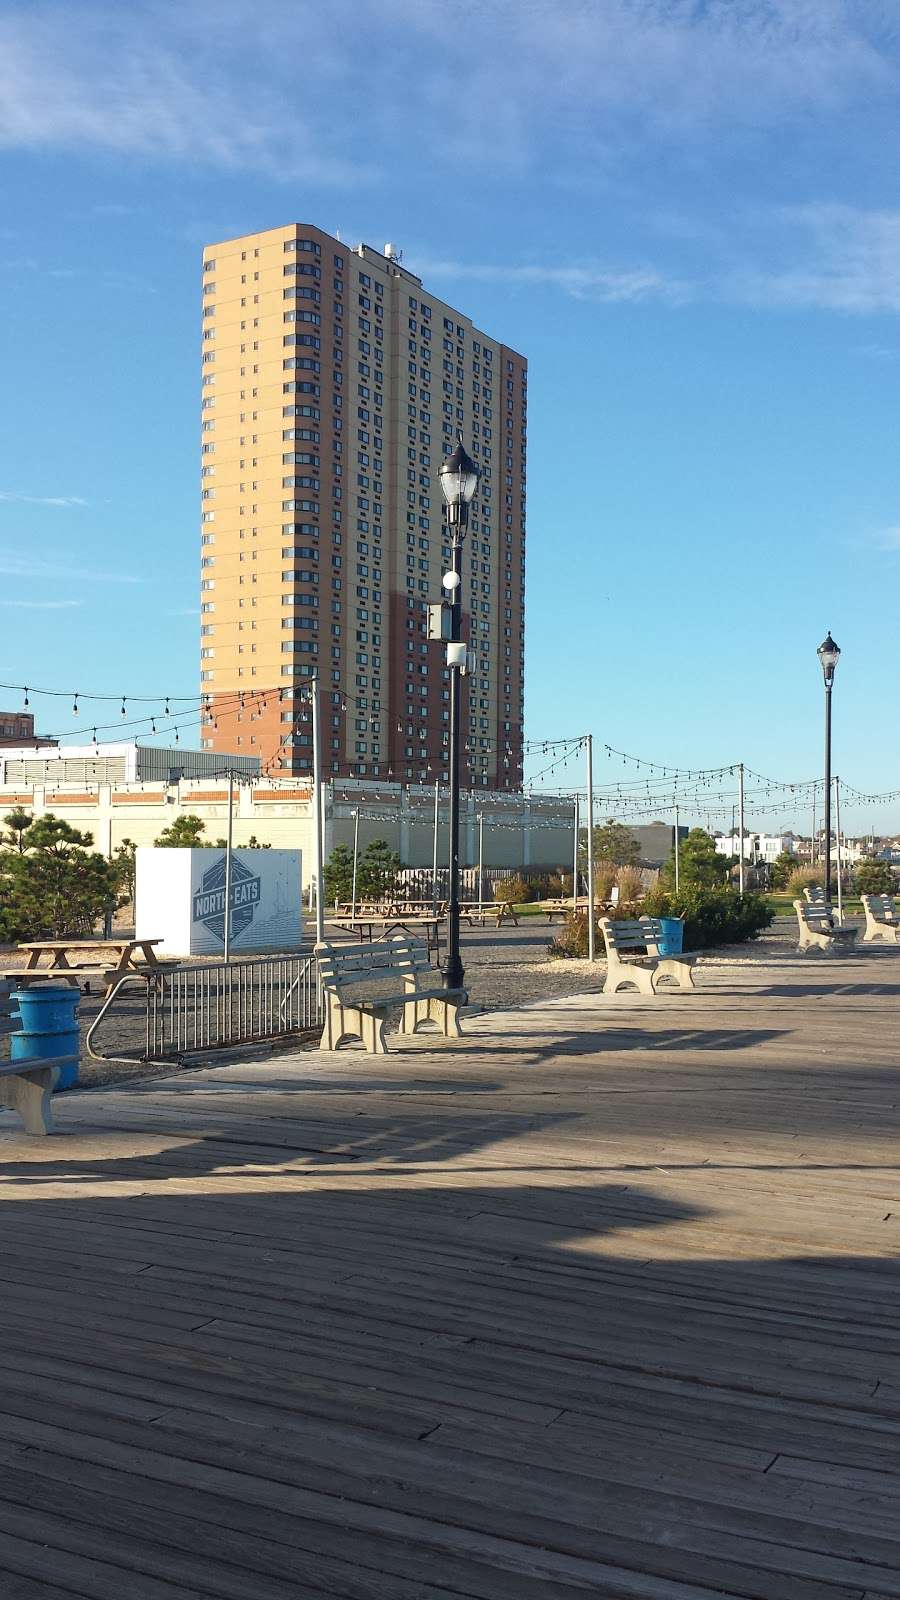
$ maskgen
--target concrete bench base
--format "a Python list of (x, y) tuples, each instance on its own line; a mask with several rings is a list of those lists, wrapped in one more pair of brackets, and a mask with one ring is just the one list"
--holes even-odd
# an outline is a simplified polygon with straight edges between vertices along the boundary
[(15, 1110), (21, 1116), (27, 1134), (38, 1136), (48, 1135), (54, 1131), (51, 1109), (51, 1095), (61, 1066), (69, 1062), (57, 1061), (30, 1065), (25, 1062), (4, 1064), (0, 1069), (0, 1105)]

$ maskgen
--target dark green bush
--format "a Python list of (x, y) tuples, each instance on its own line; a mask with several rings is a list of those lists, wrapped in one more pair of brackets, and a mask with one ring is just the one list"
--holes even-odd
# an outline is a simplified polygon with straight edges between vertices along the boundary
[(648, 893), (641, 906), (642, 913), (656, 917), (682, 917), (684, 921), (684, 949), (690, 951), (717, 945), (745, 942), (756, 937), (773, 922), (775, 911), (761, 895), (749, 893), (742, 894), (728, 887), (707, 887), (691, 884), (678, 892), (657, 888)]
[(862, 858), (858, 864), (854, 874), (854, 882), (857, 892), (861, 894), (892, 894), (894, 889), (894, 876), (890, 866), (887, 862), (873, 858)]

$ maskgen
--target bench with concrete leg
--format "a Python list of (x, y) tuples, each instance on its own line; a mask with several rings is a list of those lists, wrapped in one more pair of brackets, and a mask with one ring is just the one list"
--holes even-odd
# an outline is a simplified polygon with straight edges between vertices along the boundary
[[(54, 1131), (52, 1119), (50, 1097), (60, 1069), (71, 1064), (71, 1057), (50, 1060), (28, 1061), (0, 1061), (0, 1106), (15, 1110), (21, 1117), (27, 1133), (38, 1136), (47, 1135)], [(11, 1007), (12, 992), (8, 984), (0, 982), (0, 1036), (16, 1032), (17, 1012)]]
[(653, 919), (646, 917), (640, 919), (618, 920), (602, 917), (598, 920), (606, 946), (608, 969), (603, 992), (613, 994), (627, 984), (634, 985), (641, 993), (652, 994), (658, 993), (660, 981), (669, 978), (679, 990), (695, 988), (692, 969), (698, 958), (695, 954), (661, 956), (658, 948), (659, 930)]
[(892, 896), (887, 894), (873, 895), (863, 894), (861, 897), (866, 919), (865, 931), (863, 936), (864, 942), (872, 942), (878, 938), (890, 943), (900, 943), (900, 920)]
[(856, 941), (858, 929), (854, 928), (834, 926), (832, 909), (827, 903), (817, 904), (798, 899), (793, 902), (799, 924), (799, 940), (798, 947), (801, 952), (813, 949), (831, 951), (851, 948)]
[[(387, 940), (343, 945), (326, 940), (315, 947), (326, 1006), (326, 1016), (321, 1041), (322, 1049), (337, 1050), (344, 1039), (359, 1037), (367, 1053), (388, 1054), (384, 1033), (388, 1011), (401, 1006), (400, 1033), (413, 1034), (424, 1022), (433, 1022), (448, 1039), (462, 1036), (457, 1013), (468, 997), (463, 990), (449, 990), (433, 982), (437, 975), (429, 962), (426, 947), (402, 933)], [(387, 993), (371, 992), (385, 985), (392, 986)]]

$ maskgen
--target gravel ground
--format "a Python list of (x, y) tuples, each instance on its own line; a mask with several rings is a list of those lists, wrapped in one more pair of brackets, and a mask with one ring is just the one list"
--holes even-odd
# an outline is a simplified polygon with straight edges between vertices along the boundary
[[(523, 918), (518, 927), (463, 929), (463, 958), (472, 1009), (488, 1010), (512, 1008), (529, 1002), (601, 990), (607, 972), (604, 960), (591, 965), (585, 960), (549, 960), (548, 947), (557, 930), (542, 918)], [(81, 1087), (90, 1087), (131, 1078), (161, 1076), (179, 1069), (172, 1062), (150, 1063), (139, 1060), (144, 1041), (145, 996), (137, 984), (117, 1001), (95, 1043), (106, 1056), (132, 1058), (93, 1062), (82, 1048)], [(770, 960), (796, 943), (793, 920), (780, 917), (766, 938), (747, 944), (716, 949), (711, 959), (734, 959), (753, 964)], [(82, 996), (80, 1007), (82, 1039), (101, 1006), (101, 998), (94, 994)], [(13, 966), (16, 953), (3, 956), (5, 965)], [(289, 1048), (297, 1049), (297, 1040), (291, 1039)]]

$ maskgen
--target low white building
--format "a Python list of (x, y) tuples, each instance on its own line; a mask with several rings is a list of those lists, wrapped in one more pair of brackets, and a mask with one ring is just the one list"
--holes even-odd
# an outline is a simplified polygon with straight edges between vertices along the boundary
[[(227, 833), (229, 783), (220, 773), (232, 758), (218, 755), (211, 764), (216, 776), (180, 776), (164, 763), (143, 781), (128, 777), (120, 749), (108, 778), (94, 774), (91, 763), (71, 769), (50, 760), (37, 781), (24, 781), (7, 772), (0, 788), (0, 816), (19, 807), (40, 817), (50, 811), (91, 834), (95, 848), (109, 855), (126, 840), (137, 846), (152, 845), (162, 830), (182, 815), (196, 815), (204, 822), (204, 838), (213, 844)], [(572, 803), (561, 797), (472, 791), (461, 795), (460, 860), (463, 868), (478, 865), (480, 835), (484, 867), (540, 871), (569, 866), (574, 850), (574, 817)], [(356, 828), (360, 852), (375, 839), (384, 839), (406, 867), (431, 868), (434, 846), (435, 788), (345, 779), (323, 784), (325, 861), (337, 843), (352, 847)], [(235, 849), (257, 844), (301, 850), (305, 888), (314, 869), (311, 785), (308, 780), (260, 777), (249, 772), (240, 775), (234, 785), (233, 838)], [(442, 786), (438, 810), (438, 863), (445, 867), (449, 851), (448, 790)]]
[[(798, 855), (799, 840), (790, 830), (772, 834), (745, 832), (744, 843), (744, 859), (752, 864), (763, 862), (772, 864), (781, 854)], [(728, 835), (716, 837), (714, 841), (718, 852), (724, 855), (738, 857), (740, 852), (740, 835), (736, 832)]]

